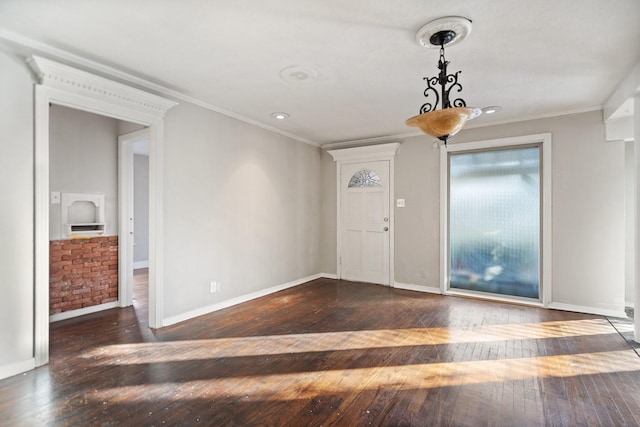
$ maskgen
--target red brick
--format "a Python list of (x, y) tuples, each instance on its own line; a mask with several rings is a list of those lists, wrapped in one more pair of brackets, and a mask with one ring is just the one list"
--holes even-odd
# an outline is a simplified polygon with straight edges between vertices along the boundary
[(62, 267), (66, 266), (71, 265), (71, 261), (63, 260), (52, 263), (50, 263), (50, 267)]
[(50, 256), (59, 256), (68, 255), (72, 252), (69, 250), (62, 249), (60, 248), (56, 248), (58, 249), (54, 249), (50, 250)]
[(84, 267), (96, 267), (101, 266), (101, 262), (99, 261), (89, 261), (91, 262), (86, 262), (84, 263)]
[(118, 273), (117, 235), (107, 237), (97, 237), (81, 240), (66, 240), (50, 242), (50, 313), (61, 312), (103, 303), (106, 298), (112, 301), (117, 301)]

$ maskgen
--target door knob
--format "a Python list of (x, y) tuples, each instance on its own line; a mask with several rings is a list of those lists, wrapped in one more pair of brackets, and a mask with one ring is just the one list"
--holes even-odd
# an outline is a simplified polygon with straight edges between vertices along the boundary
[(383, 227), (385, 228), (382, 230), (387, 231), (390, 229), (388, 227)]

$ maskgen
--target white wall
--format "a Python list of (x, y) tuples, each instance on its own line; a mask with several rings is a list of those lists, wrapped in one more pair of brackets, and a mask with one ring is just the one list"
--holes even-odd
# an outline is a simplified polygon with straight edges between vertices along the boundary
[[(317, 149), (184, 102), (167, 113), (164, 166), (164, 318), (321, 273), (335, 273), (335, 163)], [(463, 131), (455, 140), (468, 141), (546, 132), (553, 133), (554, 301), (565, 304), (615, 310), (624, 304), (624, 146), (604, 141), (601, 113), (590, 113)], [(33, 159), (33, 78), (22, 57), (0, 52), (0, 127), (3, 131), (0, 160), (0, 194), (5, 202), (0, 213), (0, 330), (0, 377), (26, 370), (33, 361)], [(407, 208), (396, 209), (396, 281), (430, 287), (439, 275), (437, 225), (439, 221), (437, 156), (425, 136), (405, 139), (396, 159), (396, 195), (406, 199)], [(211, 295), (208, 290), (211, 279), (221, 282), (221, 291)]]
[(439, 200), (440, 182), (439, 165), (440, 159), (438, 151), (433, 149), (431, 142), (424, 137), (417, 137), (404, 141), (396, 156), (396, 183), (395, 194), (397, 199), (405, 199), (405, 208), (395, 208), (396, 261), (395, 266), (395, 282), (436, 288), (440, 288), (440, 266), (439, 262), (440, 252), (440, 207)]
[(149, 157), (144, 155), (134, 155), (134, 251), (133, 259), (134, 264), (148, 261), (149, 235)]
[[(320, 274), (321, 150), (184, 102), (169, 112), (165, 125), (164, 188), (164, 317), (176, 316), (231, 299)], [(0, 158), (0, 194), (6, 202), (0, 212), (0, 288), (3, 296), (0, 300), (0, 378), (12, 375), (33, 367), (34, 267), (33, 229), (34, 225), (33, 78), (22, 56), (6, 54), (0, 50), (0, 123), (4, 133)], [(113, 127), (115, 135), (131, 128), (116, 120)], [(210, 280), (220, 281), (221, 291), (209, 294)], [(79, 157), (75, 152), (64, 157), (70, 167)], [(117, 147), (107, 156), (116, 160)], [(74, 191), (96, 191), (92, 189), (73, 188)], [(75, 178), (81, 181), (85, 178), (80, 172)], [(67, 190), (62, 182), (60, 190)]]
[[(553, 141), (553, 290), (552, 301), (580, 310), (621, 312), (624, 308), (625, 236), (625, 189), (624, 144), (605, 142), (601, 111), (466, 130), (455, 137), (450, 143), (475, 141), (551, 132)], [(395, 208), (395, 282), (428, 287), (439, 287), (439, 223), (440, 219), (439, 192), (439, 152), (432, 149), (432, 139), (424, 135), (405, 139), (396, 157), (396, 198), (405, 198), (406, 208)], [(335, 259), (335, 244), (327, 240), (322, 247), (323, 260)], [(324, 176), (329, 171), (335, 172), (335, 163), (326, 155), (323, 159)], [(323, 234), (335, 234), (335, 216), (331, 222), (327, 222)], [(335, 185), (324, 189), (324, 197), (335, 198)], [(326, 268), (333, 267), (332, 273), (336, 272), (334, 264), (326, 263)]]
[(337, 271), (337, 259), (336, 255), (337, 239), (336, 227), (337, 215), (337, 203), (336, 192), (337, 183), (336, 164), (331, 156), (323, 149), (322, 158), (322, 188), (321, 235), (321, 251), (320, 255), (321, 269), (322, 273), (330, 275), (335, 275)]
[(461, 135), (459, 141), (465, 141), (548, 132), (552, 132), (553, 144), (553, 289), (552, 302), (602, 310), (622, 311), (624, 307), (625, 235), (625, 175), (624, 144), (620, 142), (605, 142), (602, 111), (596, 111), (587, 113), (471, 130)]
[[(164, 184), (165, 260), (165, 318), (320, 273), (321, 152), (319, 148), (309, 146), (184, 102), (170, 111), (166, 120)], [(218, 281), (221, 288), (216, 294), (209, 294), (209, 281)]]
[[(118, 190), (117, 186), (118, 172), (118, 148), (117, 144), (119, 121), (115, 119), (52, 104), (50, 108), (50, 191), (77, 193), (105, 194), (105, 236), (113, 236), (118, 234)], [(50, 204), (50, 240), (68, 239), (61, 226), (61, 204)]]
[[(636, 176), (634, 160), (635, 154), (634, 141), (629, 141), (625, 143), (625, 224), (626, 230), (633, 230), (635, 226), (635, 206)], [(635, 291), (635, 261), (636, 257), (635, 248), (635, 234), (632, 232), (626, 232), (625, 257), (625, 305), (628, 307), (634, 307)]]
[(2, 135), (0, 142), (0, 196), (3, 200), (0, 215), (0, 310), (0, 379), (27, 369), (33, 365), (33, 306), (34, 302), (33, 281), (34, 262), (33, 257), (34, 222), (33, 185), (34, 164), (33, 159), (33, 80), (22, 58), (5, 53), (0, 46), (0, 123)]

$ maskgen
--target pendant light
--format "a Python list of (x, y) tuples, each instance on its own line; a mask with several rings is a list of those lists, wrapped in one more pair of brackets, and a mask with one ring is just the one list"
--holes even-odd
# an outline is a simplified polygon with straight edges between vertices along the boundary
[[(409, 126), (420, 128), (423, 132), (439, 139), (446, 145), (448, 139), (461, 130), (467, 121), (479, 116), (482, 112), (481, 108), (467, 107), (465, 101), (461, 98), (450, 99), (450, 91), (461, 92), (462, 86), (458, 81), (458, 76), (461, 71), (448, 75), (447, 68), (449, 63), (445, 58), (445, 46), (451, 46), (458, 43), (468, 36), (471, 30), (471, 20), (461, 17), (444, 17), (428, 23), (419, 30), (416, 36), (418, 43), (425, 47), (434, 48), (440, 47), (440, 55), (438, 63), (439, 74), (434, 77), (423, 78), (427, 83), (427, 87), (424, 92), (427, 101), (420, 109), (420, 114), (410, 118), (404, 122)], [(436, 109), (439, 103), (441, 109)]]

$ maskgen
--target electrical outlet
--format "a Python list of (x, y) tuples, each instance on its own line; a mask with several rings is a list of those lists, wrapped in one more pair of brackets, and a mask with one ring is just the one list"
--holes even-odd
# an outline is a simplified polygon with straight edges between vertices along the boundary
[(53, 204), (60, 204), (61, 202), (61, 192), (55, 191), (53, 192), (51, 192), (50, 199), (50, 203)]
[(210, 281), (210, 293), (216, 293), (218, 289), (218, 285), (216, 281), (212, 281), (211, 283)]

